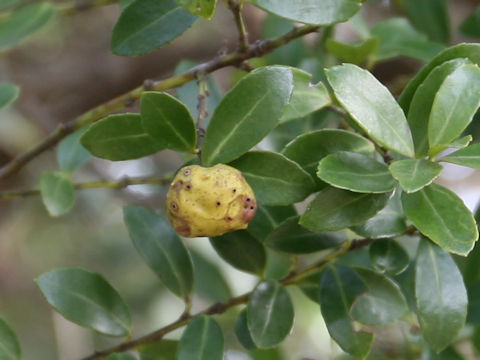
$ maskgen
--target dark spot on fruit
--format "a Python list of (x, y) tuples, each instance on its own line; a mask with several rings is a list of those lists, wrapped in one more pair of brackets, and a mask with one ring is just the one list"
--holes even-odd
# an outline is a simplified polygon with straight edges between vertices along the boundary
[(231, 191), (234, 193), (236, 193), (237, 190), (235, 188)]
[(232, 221), (233, 219), (229, 216), (225, 219), (228, 221)]
[(184, 174), (185, 176), (189, 176), (191, 174), (191, 170), (190, 169), (186, 169), (185, 171), (184, 169)]
[(253, 206), (251, 206), (250, 209), (253, 210), (256, 208)]
[(247, 199), (244, 201), (249, 202), (252, 200), (250, 198), (245, 198)]
[(221, 202), (217, 201), (216, 204), (218, 206), (222, 205), (221, 204)]
[(186, 185), (186, 190), (189, 190), (193, 187), (189, 184)]
[(177, 211), (178, 211), (178, 204), (176, 202), (172, 202), (170, 206), (172, 210)]

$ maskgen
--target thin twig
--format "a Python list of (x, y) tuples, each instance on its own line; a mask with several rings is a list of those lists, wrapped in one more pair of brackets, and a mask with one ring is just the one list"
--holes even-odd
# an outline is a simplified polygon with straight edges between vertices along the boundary
[(235, 21), (237, 28), (239, 39), (238, 45), (238, 49), (240, 53), (246, 53), (248, 50), (249, 44), (248, 40), (248, 36), (245, 24), (243, 20), (242, 14), (243, 2), (242, 0), (227, 0), (228, 7), (232, 12), (234, 16)]
[[(198, 135), (197, 146), (199, 150), (200, 148), (201, 149), (206, 130), (205, 131), (204, 124), (205, 119), (209, 116), (208, 109), (207, 99), (210, 94), (208, 88), (207, 79), (204, 74), (199, 74), (198, 77), (198, 102), (197, 107), (198, 113), (196, 126)], [(199, 156), (200, 154), (200, 150), (199, 151)]]

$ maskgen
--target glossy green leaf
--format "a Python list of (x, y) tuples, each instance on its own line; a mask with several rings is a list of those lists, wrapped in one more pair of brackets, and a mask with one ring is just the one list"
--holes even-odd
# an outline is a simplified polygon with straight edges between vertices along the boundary
[(480, 69), (475, 64), (466, 64), (461, 66), (449, 75), (442, 84), (437, 94), (433, 103), (428, 125), (428, 136), (430, 147), (442, 144), (447, 144), (459, 137), (472, 120), (475, 113), (480, 106)]
[(268, 280), (260, 283), (249, 297), (247, 308), (247, 323), (254, 343), (260, 348), (268, 348), (276, 346), (284, 340), (288, 335), (293, 327), (294, 315), (294, 310), (292, 302), (286, 289), (279, 283), (273, 280)]
[(446, 145), (446, 146), (442, 151), (448, 148), (453, 148), (462, 149), (466, 147), (470, 144), (473, 139), (472, 135), (467, 135), (457, 139), (449, 144)]
[(176, 356), (179, 342), (176, 340), (165, 339), (161, 339), (159, 342), (142, 345), (136, 348), (140, 355), (140, 360), (176, 360)]
[(440, 174), (442, 171), (442, 166), (437, 163), (423, 159), (407, 159), (393, 162), (389, 167), (389, 169), (394, 178), (398, 181), (401, 187), (405, 192), (409, 193), (417, 191), (432, 183)]
[(280, 280), (287, 276), (293, 269), (296, 265), (296, 260), (295, 256), (290, 254), (286, 253), (279, 252), (269, 248), (267, 248), (267, 265), (265, 270), (264, 279)]
[(335, 66), (326, 70), (326, 75), (330, 84), (332, 87), (339, 102), (347, 111), (361, 128), (372, 138), (385, 147), (400, 154), (410, 157), (414, 155), (413, 142), (412, 137), (405, 116), (393, 97), (386, 87), (379, 82), (371, 73), (352, 64), (343, 64), (345, 65)]
[(450, 38), (450, 23), (448, 7), (448, 0), (405, 0), (403, 1), (407, 15), (415, 27), (427, 35), (431, 40), (443, 43), (448, 43)]
[(180, 297), (185, 298), (189, 297), (193, 289), (193, 268), (191, 259), (189, 254), (179, 237), (166, 220), (148, 209), (138, 206), (126, 206), (124, 209), (124, 220), (133, 243), (137, 250), (144, 258), (147, 263), (162, 281), (168, 289)]
[(93, 124), (81, 138), (80, 143), (95, 156), (115, 161), (135, 159), (153, 154), (165, 148), (162, 144), (157, 143), (143, 128), (141, 116), (138, 114), (118, 114), (116, 115), (111, 115)]
[(354, 320), (367, 325), (378, 325), (391, 323), (405, 315), (408, 310), (407, 303), (398, 285), (392, 280), (385, 276), (368, 269), (362, 269), (360, 268), (355, 270), (360, 276), (366, 285), (368, 290), (365, 294), (359, 296), (355, 301), (351, 309), (351, 314)]
[(321, 274), (315, 273), (313, 274), (301, 279), (301, 280), (297, 285), (304, 294), (306, 296), (312, 301), (313, 301), (319, 304), (319, 297), (318, 297), (320, 278), (321, 280)]
[(478, 230), (472, 214), (459, 197), (451, 191), (437, 184), (432, 184), (412, 194), (402, 193), (402, 202), (405, 213), (408, 218), (418, 230), (445, 250), (457, 254), (465, 256), (470, 252), (478, 238)]
[(189, 323), (182, 336), (179, 343), (177, 360), (223, 360), (223, 353), (224, 341), (222, 332), (218, 324), (212, 318), (205, 315), (201, 315), (196, 317)]
[(360, 65), (364, 63), (369, 57), (374, 55), (377, 51), (379, 44), (379, 39), (375, 37), (371, 37), (361, 42), (353, 44), (349, 44), (337, 41), (331, 38), (328, 38), (325, 44), (328, 51), (333, 55), (343, 62), (351, 63), (356, 65)]
[(322, 180), (337, 188), (363, 193), (383, 193), (392, 191), (395, 187), (396, 183), (389, 171), (387, 165), (363, 154), (341, 151), (327, 156), (320, 161), (318, 165), (317, 176)]
[(346, 352), (358, 358), (363, 359), (368, 355), (374, 336), (373, 334), (354, 331), (352, 320), (350, 316), (350, 310), (356, 298), (364, 293), (367, 289), (363, 281), (357, 273), (353, 270), (344, 266), (329, 266), (323, 271), (319, 288), (319, 300), (323, 317), (330, 335), (341, 348)]
[(20, 92), (20, 88), (17, 86), (7, 83), (0, 83), (0, 109), (5, 107), (7, 106), (16, 100)]
[(244, 347), (249, 350), (253, 350), (257, 348), (253, 341), (252, 337), (248, 328), (247, 319), (247, 310), (245, 309), (240, 312), (237, 318), (234, 329), (236, 336), (238, 340), (242, 345)]
[(447, 347), (456, 337), (465, 324), (468, 300), (466, 291), (461, 274), (451, 256), (439, 247), (424, 239), (420, 243), (417, 256), (415, 272), (415, 292), (418, 316), (423, 335), (425, 339), (432, 349), (438, 352)]
[(293, 89), (293, 76), (290, 68), (277, 66), (272, 66), (259, 69), (250, 73), (239, 81), (226, 95), (213, 114), (207, 131), (202, 152), (202, 159), (205, 165), (209, 166), (218, 163), (226, 163), (239, 157), (264, 138), (271, 130), (277, 126), (285, 107), (288, 103)]
[(446, 156), (439, 158), (438, 161), (443, 162), (447, 162), (470, 167), (477, 169), (480, 169), (480, 144), (477, 143), (460, 150), (458, 150)]
[(410, 261), (409, 256), (405, 249), (394, 240), (392, 239), (377, 240), (370, 246), (369, 253), (371, 262), (374, 268), (381, 273), (385, 272), (392, 275), (397, 275), (403, 272), (408, 266)]
[(243, 230), (231, 232), (218, 237), (210, 238), (210, 242), (218, 254), (228, 263), (239, 270), (259, 275), (263, 274), (266, 264), (266, 254), (264, 246), (247, 232)]
[(359, 0), (324, 0), (320, 2), (313, 0), (297, 0), (297, 2), (269, 0), (247, 0), (255, 5), (275, 15), (297, 22), (315, 25), (321, 25), (323, 26), (345, 21), (356, 13), (360, 8), (361, 4)]
[(334, 247), (346, 240), (345, 236), (333, 233), (317, 233), (311, 232), (298, 224), (298, 216), (287, 220), (280, 225), (270, 234), (266, 240), (266, 245), (276, 250), (288, 253), (297, 254), (305, 254), (319, 251)]
[(76, 195), (74, 186), (68, 173), (56, 171), (45, 171), (40, 178), (40, 190), (43, 203), (51, 216), (56, 217), (66, 214), (72, 209), (75, 203)]
[(165, 148), (178, 151), (193, 152), (196, 144), (196, 131), (194, 121), (187, 107), (174, 97), (165, 93), (155, 92), (144, 92), (141, 98), (141, 113), (142, 123), (145, 130), (159, 145)]
[(205, 18), (210, 19), (213, 15), (215, 11), (217, 0), (176, 0), (178, 4), (179, 4), (186, 9), (191, 13), (195, 15), (201, 16)]
[(460, 31), (464, 34), (468, 36), (475, 37), (480, 37), (480, 6), (477, 6), (477, 7), (474, 12), (470, 14), (467, 18), (466, 17), (460, 26)]
[(5, 360), (21, 360), (22, 356), (21, 353), (21, 349), (19, 341), (15, 333), (6, 321), (6, 320), (0, 317), (0, 359)]
[(114, 28), (111, 40), (111, 50), (114, 54), (124, 56), (135, 56), (147, 53), (155, 50), (169, 43), (179, 36), (191, 26), (197, 18), (175, 2), (175, 0), (136, 0), (123, 11)]
[(248, 226), (247, 231), (250, 234), (258, 240), (263, 242), (271, 232), (275, 229), (284, 221), (288, 218), (298, 215), (295, 209), (292, 205), (286, 206), (269, 206), (259, 205), (256, 212), (255, 216)]
[(21, 42), (23, 40), (37, 31), (49, 22), (55, 15), (55, 9), (53, 5), (47, 2), (43, 2), (24, 6), (8, 14), (0, 19), (0, 51), (4, 51), (9, 49)]
[(41, 275), (35, 280), (49, 304), (67, 319), (77, 324), (94, 330), (105, 335), (116, 336), (126, 336), (130, 334), (131, 328), (131, 318), (127, 307), (118, 293), (101, 275), (77, 268), (65, 268), (50, 271)]
[(88, 127), (83, 127), (66, 137), (59, 143), (57, 151), (57, 161), (61, 169), (65, 171), (73, 171), (81, 167), (89, 160), (91, 156), (89, 152), (80, 143), (80, 139), (83, 135), (88, 129)]
[(266, 205), (287, 205), (301, 201), (314, 191), (315, 185), (311, 176), (302, 169), (299, 165), (280, 154), (271, 152), (261, 151), (255, 151), (247, 153), (240, 158), (229, 164), (242, 172), (245, 178), (252, 188), (256, 196), (258, 203)]
[(357, 193), (331, 187), (321, 191), (313, 201), (308, 206), (306, 210), (300, 219), (300, 224), (313, 232), (320, 232), (340, 230), (351, 226), (360, 224), (372, 217), (385, 207), (390, 197), (390, 193), (379, 194)]
[(132, 355), (128, 353), (114, 353), (112, 354), (105, 358), (105, 360), (136, 360), (136, 358)]
[(292, 68), (293, 80), (293, 89), (289, 103), (285, 108), (283, 114), (280, 119), (280, 123), (304, 117), (331, 104), (331, 100), (328, 91), (323, 83), (311, 84), (312, 75), (299, 69)]

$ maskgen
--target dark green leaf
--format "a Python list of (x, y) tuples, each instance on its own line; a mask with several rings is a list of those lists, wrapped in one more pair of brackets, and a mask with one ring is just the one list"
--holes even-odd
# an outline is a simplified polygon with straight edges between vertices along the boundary
[(302, 279), (297, 285), (304, 294), (311, 300), (319, 304), (319, 295), (318, 297), (320, 278), (321, 280), (321, 274), (315, 273), (313, 274), (308, 276)]
[(450, 24), (448, 8), (448, 0), (404, 0), (405, 9), (408, 16), (416, 28), (428, 35), (431, 40), (444, 43), (448, 43), (450, 38)]
[(21, 1), (19, 0), (0, 0), (0, 9), (6, 9), (14, 5), (19, 3)]
[(249, 350), (253, 350), (257, 348), (251, 336), (250, 331), (247, 324), (247, 310), (245, 309), (240, 312), (240, 313), (236, 321), (234, 330), (238, 340), (245, 348)]
[(0, 359), (5, 360), (21, 360), (21, 350), (19, 341), (15, 333), (6, 321), (6, 320), (0, 317)]
[(333, 55), (343, 62), (351, 63), (356, 65), (360, 65), (364, 63), (368, 58), (376, 53), (379, 45), (379, 38), (373, 37), (360, 42), (355, 44), (349, 44), (341, 42), (328, 38), (325, 45), (327, 50)]
[(464, 358), (455, 350), (453, 346), (449, 347), (439, 353), (437, 353), (429, 348), (425, 349), (423, 353), (422, 354), (421, 360), (464, 360)]
[(285, 220), (290, 217), (298, 215), (295, 209), (292, 205), (286, 206), (269, 206), (259, 205), (257, 209), (255, 216), (248, 226), (247, 231), (258, 240), (263, 242), (272, 231), (280, 224)]
[(0, 83), (0, 109), (5, 107), (7, 106), (16, 100), (20, 92), (20, 88), (17, 86), (7, 83)]
[(469, 253), (478, 237), (478, 231), (472, 214), (459, 197), (451, 191), (437, 184), (432, 184), (419, 191), (411, 194), (402, 193), (402, 200), (404, 211), (408, 218), (418, 229), (422, 233), (436, 243), (445, 250), (457, 254), (465, 256)]
[(290, 68), (277, 66), (261, 68), (250, 73), (239, 81), (235, 86), (222, 100), (211, 119), (206, 135), (202, 153), (202, 158), (205, 165), (209, 166), (218, 163), (226, 163), (239, 157), (265, 137), (271, 130), (277, 126), (285, 107), (288, 103), (293, 89), (293, 76)]
[(115, 55), (130, 56), (135, 56), (147, 53), (155, 50), (169, 43), (179, 36), (191, 26), (197, 18), (179, 5), (173, 0), (136, 0), (124, 10), (114, 27), (111, 42), (111, 50)]
[(370, 247), (369, 251), (371, 263), (376, 270), (380, 272), (385, 272), (392, 275), (397, 275), (403, 272), (408, 267), (410, 260), (408, 254), (405, 249), (394, 240), (392, 239), (376, 240)]
[(467, 295), (461, 274), (451, 256), (439, 247), (424, 239), (420, 243), (417, 257), (415, 275), (415, 291), (418, 315), (424, 338), (433, 350), (439, 352), (448, 346), (456, 337), (464, 325), (467, 313)]
[(67, 173), (55, 171), (45, 171), (40, 178), (40, 188), (42, 200), (50, 215), (54, 217), (57, 217), (67, 213), (72, 209), (75, 203), (76, 195), (74, 187), (69, 174)]
[(311, 176), (302, 169), (299, 165), (280, 154), (271, 152), (261, 151), (256, 151), (247, 153), (240, 158), (229, 164), (241, 171), (253, 190), (259, 203), (266, 205), (287, 205), (301, 201), (314, 191), (315, 185)]
[(269, 248), (267, 248), (267, 264), (264, 277), (267, 279), (280, 280), (287, 276), (293, 269), (296, 265), (296, 261), (295, 256), (286, 253), (282, 253)]
[(468, 304), (467, 319), (467, 323), (472, 324), (480, 324), (480, 282), (476, 281), (467, 285)]
[(110, 355), (104, 360), (136, 360), (136, 358), (132, 355), (128, 353), (114, 353)]
[(334, 231), (362, 223), (376, 214), (387, 204), (390, 196), (388, 193), (382, 194), (357, 193), (330, 187), (321, 191), (315, 199), (308, 205), (307, 209), (300, 219), (300, 224), (310, 230), (315, 232)]
[(474, 144), (462, 149), (454, 152), (437, 160), (443, 162), (447, 162), (470, 167), (477, 169), (480, 169), (480, 144)]
[(212, 17), (215, 11), (217, 0), (176, 0), (177, 2), (191, 13), (195, 15), (201, 16), (208, 19)]
[(247, 323), (254, 343), (260, 348), (268, 348), (276, 346), (284, 340), (288, 335), (293, 325), (294, 317), (294, 311), (292, 302), (286, 289), (279, 283), (273, 280), (260, 282), (249, 297), (247, 308)]
[(135, 159), (153, 154), (165, 148), (162, 144), (157, 143), (143, 128), (141, 116), (138, 114), (119, 114), (108, 116), (89, 127), (88, 131), (81, 137), (80, 142), (83, 146), (95, 156), (115, 161)]
[(438, 177), (442, 171), (442, 166), (434, 162), (423, 159), (407, 159), (393, 162), (389, 167), (389, 169), (394, 178), (399, 182), (400, 186), (405, 192), (409, 193), (417, 191), (432, 183), (434, 179)]
[(332, 87), (338, 100), (341, 104), (349, 113), (356, 122), (368, 135), (386, 148), (408, 157), (412, 157), (414, 153), (412, 137), (405, 116), (393, 97), (386, 87), (379, 82), (371, 73), (352, 64), (343, 64), (345, 65), (335, 66), (325, 71), (330, 84)]
[(80, 143), (80, 139), (83, 135), (88, 129), (88, 127), (84, 127), (76, 131), (65, 138), (59, 143), (57, 151), (57, 161), (61, 169), (65, 171), (73, 171), (83, 166), (90, 158), (90, 154)]
[(196, 131), (194, 121), (187, 107), (175, 98), (165, 93), (153, 92), (144, 92), (141, 98), (141, 115), (143, 127), (150, 136), (161, 146), (172, 150), (188, 152), (193, 152), (196, 144)]
[(476, 37), (480, 37), (480, 6), (477, 6), (477, 7), (474, 12), (469, 15), (462, 23), (460, 27), (461, 32), (468, 36)]
[(159, 342), (142, 345), (137, 348), (140, 355), (140, 360), (176, 360), (177, 349), (178, 347), (178, 340), (161, 339)]
[(243, 230), (227, 233), (219, 237), (210, 238), (210, 242), (218, 254), (228, 263), (239, 270), (259, 275), (263, 273), (266, 263), (266, 254), (264, 246), (260, 242)]
[(127, 307), (118, 293), (101, 275), (77, 268), (67, 268), (54, 270), (43, 274), (37, 278), (36, 282), (49, 304), (67, 319), (77, 324), (94, 330), (105, 335), (116, 336), (126, 336), (130, 334), (131, 328), (131, 318)]
[(191, 259), (187, 250), (176, 233), (171, 227), (166, 220), (153, 212), (143, 207), (137, 206), (126, 206), (124, 209), (124, 221), (128, 229), (131, 239), (137, 250), (144, 258), (147, 263), (155, 272), (168, 289), (180, 297), (186, 298), (191, 294), (193, 287), (193, 268)]
[(200, 315), (195, 318), (189, 323), (182, 336), (179, 343), (177, 360), (223, 360), (223, 353), (224, 341), (222, 332), (216, 321), (209, 317), (204, 315)]

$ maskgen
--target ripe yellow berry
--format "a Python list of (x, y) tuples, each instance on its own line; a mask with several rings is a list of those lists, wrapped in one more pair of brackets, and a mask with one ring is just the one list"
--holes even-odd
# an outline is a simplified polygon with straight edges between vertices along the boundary
[(257, 207), (254, 193), (239, 170), (226, 165), (220, 164), (208, 168), (195, 165), (187, 166), (179, 170), (170, 186), (167, 196), (167, 211), (169, 220), (176, 231), (184, 237), (218, 236), (227, 232), (247, 228), (248, 224), (254, 217)]

